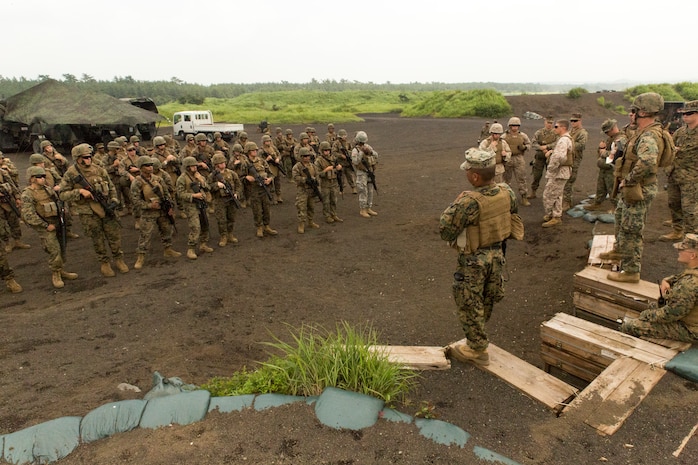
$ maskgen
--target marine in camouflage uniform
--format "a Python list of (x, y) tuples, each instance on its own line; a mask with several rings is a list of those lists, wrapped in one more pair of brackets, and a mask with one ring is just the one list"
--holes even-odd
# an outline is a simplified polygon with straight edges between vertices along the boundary
[(206, 135), (200, 133), (195, 136), (196, 147), (192, 151), (191, 156), (195, 158), (198, 162), (197, 167), (199, 173), (206, 178), (210, 173), (211, 163), (211, 159), (214, 155), (214, 151), (213, 147), (209, 146), (207, 140)]
[(240, 199), (241, 206), (245, 208), (247, 207), (250, 189), (249, 183), (242, 181), (247, 174), (247, 165), (249, 162), (248, 158), (243, 154), (244, 148), (237, 144), (233, 144), (231, 156), (227, 166), (231, 170), (236, 173), (242, 184), (242, 189)]
[(177, 180), (176, 185), (177, 196), (182, 204), (187, 218), (189, 230), (187, 258), (194, 260), (198, 258), (196, 251), (197, 247), (200, 252), (207, 253), (213, 252), (212, 248), (208, 246), (209, 234), (209, 229), (206, 204), (206, 195), (209, 191), (209, 187), (204, 177), (198, 171), (198, 161), (193, 157), (187, 157), (182, 160), (182, 173)]
[(43, 167), (33, 166), (28, 169), (29, 181), (29, 186), (22, 191), (22, 217), (26, 224), (36, 231), (40, 238), (43, 249), (49, 256), (48, 264), (52, 274), (52, 283), (55, 288), (64, 288), (64, 279), (71, 280), (77, 279), (78, 275), (64, 270), (64, 259), (58, 237), (59, 219), (59, 208), (57, 204), (58, 196), (52, 189), (46, 186), (46, 172)]
[(346, 129), (340, 129), (337, 134), (337, 140), (333, 143), (331, 152), (333, 157), (341, 163), (343, 170), (342, 183), (347, 183), (352, 190), (352, 194), (357, 194), (356, 181), (356, 173), (352, 166), (351, 155), (352, 150), (347, 139), (348, 135)]
[(286, 129), (285, 134), (282, 145), (282, 148), (280, 148), (282, 164), (287, 175), (288, 179), (292, 181), (292, 168), (295, 163), (294, 155), (295, 147), (299, 142), (294, 138), (292, 129)]
[(121, 273), (127, 273), (129, 269), (123, 260), (123, 251), (121, 245), (121, 224), (116, 216), (108, 215), (100, 204), (94, 199), (93, 195), (77, 181), (81, 175), (92, 187), (95, 191), (101, 193), (114, 205), (118, 205), (116, 189), (105, 169), (92, 164), (92, 148), (87, 144), (80, 144), (73, 148), (72, 155), (76, 163), (68, 168), (60, 183), (60, 199), (66, 202), (72, 202), (73, 212), (79, 215), (84, 233), (91, 238), (94, 250), (101, 265), (100, 271), (104, 276), (111, 277), (116, 276), (111, 267), (110, 260), (105, 242), (108, 244), (115, 265)]
[[(48, 167), (46, 165), (46, 160), (44, 156), (38, 153), (36, 154), (32, 154), (29, 158), (30, 165), (40, 167), (44, 169), (46, 177), (45, 186), (53, 191), (58, 195), (60, 187), (60, 182), (62, 178), (54, 166)], [(63, 204), (66, 211), (65, 216), (65, 221), (67, 230), (66, 233), (67, 238), (74, 239), (79, 238), (79, 235), (72, 231), (72, 226), (73, 224), (71, 211), (68, 204)], [(30, 179), (28, 175), (26, 179)]]
[(314, 210), (315, 194), (309, 182), (309, 178), (318, 183), (318, 170), (314, 164), (310, 161), (312, 154), (312, 150), (308, 147), (301, 147), (298, 156), (301, 160), (292, 168), (293, 178), (296, 184), (296, 197), (295, 204), (297, 211), (297, 217), (298, 223), (297, 232), (302, 235), (305, 231), (306, 220), (308, 226), (312, 228), (319, 228), (319, 225), (313, 221), (314, 215)]
[[(318, 135), (317, 137), (316, 129), (312, 127), (307, 127), (306, 131), (309, 137), (309, 144), (313, 151), (315, 155), (319, 155), (319, 148), (320, 140)], [(314, 162), (314, 156), (313, 159)]]
[(573, 149), (573, 142), (568, 132), (569, 126), (569, 122), (565, 120), (560, 120), (555, 124), (554, 129), (559, 137), (555, 144), (554, 149), (546, 152), (547, 164), (546, 179), (546, 183), (543, 196), (543, 205), (545, 213), (543, 227), (547, 228), (560, 224), (562, 220), (564, 188), (571, 174), (571, 167), (566, 165), (568, 153)]
[[(208, 183), (211, 189), (213, 200), (215, 216), (220, 237), (218, 246), (223, 247), (230, 243), (237, 243), (238, 241), (234, 234), (235, 221), (237, 213), (237, 209), (234, 198), (239, 199), (242, 193), (242, 184), (237, 174), (226, 167), (226, 159), (222, 152), (216, 152), (212, 159), (214, 170), (209, 176)], [(232, 194), (233, 198), (228, 191)]]
[(501, 138), (508, 143), (511, 150), (511, 157), (509, 161), (505, 166), (504, 180), (511, 187), (517, 191), (520, 196), (522, 206), (531, 206), (527, 198), (527, 182), (525, 156), (526, 152), (531, 148), (531, 141), (528, 135), (520, 131), (521, 122), (518, 117), (511, 117), (508, 122), (508, 128)]
[(30, 248), (30, 245), (25, 243), (21, 240), (22, 236), (22, 232), (20, 222), (20, 217), (15, 210), (19, 211), (21, 207), (21, 192), (17, 183), (18, 175), (18, 171), (14, 165), (0, 151), (0, 216), (5, 220), (1, 223), (4, 227), (0, 230), (0, 238), (7, 243), (5, 247), (5, 252), (10, 253), (14, 248), (25, 249)]
[(253, 218), (256, 229), (256, 237), (261, 238), (265, 235), (275, 236), (279, 233), (270, 227), (270, 201), (265, 188), (259, 185), (252, 172), (254, 168), (265, 186), (270, 190), (273, 180), (273, 176), (267, 162), (257, 155), (258, 148), (255, 142), (248, 142), (244, 148), (245, 153), (248, 159), (244, 167), (245, 171), (241, 179), (248, 187), (248, 201), (253, 213)]
[(689, 232), (683, 241), (674, 245), (679, 250), (678, 261), (686, 267), (682, 273), (665, 278), (660, 284), (660, 289), (665, 299), (665, 304), (660, 307), (655, 303), (651, 304), (650, 308), (642, 311), (637, 319), (626, 318), (621, 326), (621, 331), (639, 337), (646, 337), (675, 340), (685, 342), (694, 343), (698, 342), (698, 235)]
[(354, 146), (351, 153), (352, 165), (356, 174), (356, 184), (358, 192), (358, 197), (360, 209), (360, 216), (366, 218), (379, 215), (372, 209), (375, 190), (373, 186), (369, 181), (368, 171), (374, 172), (378, 163), (378, 154), (371, 146), (367, 144), (368, 137), (364, 131), (358, 131), (355, 137)]
[(323, 197), (323, 214), (327, 223), (344, 222), (337, 214), (337, 199), (339, 195), (338, 173), (343, 173), (342, 164), (341, 166), (331, 153), (331, 147), (329, 141), (324, 141), (320, 143), (320, 155), (315, 162), (320, 182), (320, 190)]
[(222, 138), (222, 134), (219, 132), (215, 132), (214, 135), (213, 149), (214, 153), (218, 151), (222, 152), (227, 161), (230, 155), (230, 147), (228, 143)]
[(528, 199), (536, 198), (541, 179), (545, 170), (547, 161), (545, 153), (555, 146), (558, 136), (553, 129), (554, 120), (552, 116), (548, 116), (545, 120), (544, 127), (537, 130), (534, 134), (532, 142), (532, 147), (535, 151), (534, 158), (532, 162), (532, 179), (531, 190)]
[(189, 133), (186, 137), (186, 142), (184, 146), (180, 150), (179, 155), (179, 159), (182, 160), (187, 157), (193, 156), (193, 152), (196, 147), (195, 136)]
[[(634, 100), (632, 110), (637, 113), (638, 131), (634, 138), (630, 140), (625, 154), (615, 168), (614, 175), (619, 181), (620, 196), (615, 213), (616, 235), (616, 243), (612, 252), (620, 255), (620, 271), (608, 273), (608, 279), (623, 282), (639, 282), (643, 249), (643, 233), (649, 208), (657, 193), (657, 160), (664, 147), (661, 131), (663, 125), (654, 119), (664, 106), (664, 99), (658, 94), (649, 92), (638, 95)], [(605, 254), (600, 254), (600, 258), (606, 258)]]
[(157, 225), (164, 251), (163, 256), (168, 257), (178, 258), (182, 254), (172, 249), (173, 226), (170, 219), (174, 217), (174, 211), (172, 207), (166, 212), (162, 209), (163, 201), (171, 207), (175, 205), (166, 184), (162, 177), (153, 174), (154, 158), (146, 156), (140, 156), (137, 161), (139, 172), (132, 183), (130, 192), (133, 205), (141, 212), (139, 236), (136, 252), (137, 260), (133, 269), (141, 269), (145, 262), (146, 255), (150, 249), (152, 233)]
[(63, 176), (67, 169), (69, 165), (68, 160), (63, 155), (56, 151), (52, 143), (47, 140), (45, 140), (40, 143), (41, 153), (47, 160), (46, 167), (54, 167), (58, 171), (61, 176)]
[(506, 170), (505, 165), (511, 158), (511, 150), (507, 142), (501, 138), (503, 131), (502, 125), (498, 123), (493, 123), (489, 129), (490, 135), (482, 140), (479, 145), (479, 149), (489, 151), (495, 155), (496, 167), (494, 182), (496, 183), (500, 183), (504, 182), (504, 174)]
[(335, 131), (335, 127), (333, 123), (329, 123), (327, 127), (328, 132), (326, 133), (325, 137), (325, 141), (330, 142), (328, 143), (332, 144), (338, 139), (338, 135)]
[(124, 208), (123, 215), (132, 213), (138, 225), (139, 225), (140, 212), (136, 206), (132, 203), (131, 194), (131, 184), (139, 172), (137, 165), (138, 156), (136, 147), (129, 143), (125, 149), (126, 155), (121, 157), (118, 172), (120, 177), (117, 188), (121, 193), (121, 197), (123, 201)]
[(491, 316), (494, 304), (502, 300), (504, 293), (502, 273), (505, 262), (503, 243), (511, 235), (511, 215), (517, 212), (516, 195), (507, 184), (495, 184), (493, 180), (496, 162), (494, 153), (477, 149), (469, 149), (461, 168), (465, 170), (468, 180), (475, 187), (474, 191), (463, 191), (441, 215), (439, 227), (441, 238), (458, 250), (457, 267), (452, 288), (460, 322), (467, 339), (467, 346), (452, 346), (451, 355), (460, 360), (467, 360), (484, 365), (489, 364), (489, 357), (486, 350), (489, 343), (485, 325)]
[(614, 165), (625, 151), (627, 144), (627, 140), (625, 134), (619, 130), (615, 119), (606, 119), (602, 125), (601, 130), (607, 137), (606, 141), (601, 141), (597, 150), (598, 155), (597, 162), (598, 172), (596, 192), (593, 204), (584, 208), (593, 211), (602, 209), (602, 205), (608, 195), (612, 202), (616, 200), (612, 198), (615, 179), (614, 172)]
[(668, 204), (671, 214), (673, 232), (659, 237), (663, 240), (681, 240), (684, 233), (698, 233), (698, 100), (687, 102), (680, 111), (685, 124), (673, 133), (673, 138), (676, 148), (676, 153), (673, 164), (668, 170)]
[[(23, 291), (22, 287), (16, 282), (15, 277), (14, 270), (10, 266), (8, 262), (6, 253), (3, 247), (0, 247), (0, 279), (4, 279), (7, 289), (12, 293), (19, 293)], [(0, 217), (0, 228), (2, 228), (2, 223), (4, 223), (4, 219)]]
[(257, 155), (266, 160), (274, 177), (274, 181), (272, 189), (274, 195), (272, 204), (283, 203), (283, 200), (281, 196), (281, 172), (277, 165), (281, 164), (280, 154), (272, 142), (271, 136), (266, 134), (262, 136), (262, 146)]
[(572, 203), (572, 190), (578, 174), (579, 168), (583, 159), (583, 155), (588, 139), (588, 131), (582, 127), (581, 114), (579, 113), (574, 113), (570, 119), (571, 126), (570, 135), (574, 143), (574, 151), (575, 151), (571, 173), (570, 177), (564, 187), (563, 202), (563, 209), (567, 209), (571, 207)]

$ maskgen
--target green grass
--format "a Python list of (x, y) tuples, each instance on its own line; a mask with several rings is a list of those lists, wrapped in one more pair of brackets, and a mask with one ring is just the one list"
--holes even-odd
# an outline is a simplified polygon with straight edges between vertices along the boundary
[(406, 117), (423, 117), (427, 116), (451, 118), (470, 117), (498, 117), (510, 113), (511, 109), (503, 95), (496, 91), (487, 89), (467, 91), (426, 91), (420, 92), (365, 90), (351, 90), (336, 92), (313, 90), (300, 90), (246, 93), (235, 98), (206, 98), (201, 105), (173, 102), (158, 106), (160, 113), (169, 118), (177, 111), (190, 110), (212, 110), (215, 121), (254, 124), (267, 120), (273, 125), (283, 124), (318, 123), (334, 122), (338, 123), (363, 121), (358, 115), (368, 113), (398, 113)]
[(386, 354), (368, 348), (377, 344), (377, 333), (369, 327), (354, 328), (344, 321), (332, 332), (313, 326), (303, 326), (298, 329), (291, 329), (291, 342), (285, 342), (273, 335), (274, 342), (266, 343), (274, 352), (266, 362), (262, 362), (256, 371), (241, 370), (230, 377), (217, 377), (200, 387), (215, 396), (273, 393), (306, 396), (320, 395), (325, 387), (334, 387), (370, 395), (383, 400), (388, 404), (405, 400), (406, 395), (413, 387), (417, 374), (388, 361)]

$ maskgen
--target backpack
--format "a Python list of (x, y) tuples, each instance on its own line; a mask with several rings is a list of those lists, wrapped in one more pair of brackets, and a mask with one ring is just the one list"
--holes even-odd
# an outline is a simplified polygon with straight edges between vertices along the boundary
[(560, 166), (573, 166), (574, 162), (574, 141), (568, 133), (560, 137), (565, 137), (569, 139), (571, 143), (571, 145), (568, 149), (566, 154), (566, 158), (562, 163), (561, 161)]
[(667, 130), (662, 128), (661, 131), (661, 135), (663, 142), (663, 150), (658, 154), (657, 161), (657, 166), (660, 168), (664, 168), (672, 166), (676, 152), (676, 148), (674, 144), (673, 139), (671, 135)]

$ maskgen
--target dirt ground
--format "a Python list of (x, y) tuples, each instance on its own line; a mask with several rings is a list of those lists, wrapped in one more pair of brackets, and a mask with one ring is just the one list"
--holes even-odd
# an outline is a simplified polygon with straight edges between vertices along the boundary
[[(13, 251), (8, 257), (25, 292), (14, 295), (0, 290), (0, 435), (63, 416), (80, 416), (105, 403), (144, 395), (116, 389), (124, 381), (149, 391), (154, 370), (199, 385), (214, 376), (223, 376), (267, 358), (264, 342), (273, 336), (288, 337), (288, 325), (314, 324), (333, 329), (336, 322), (372, 323), (384, 344), (442, 346), (462, 338), (450, 289), (457, 254), (438, 238), (438, 217), (459, 192), (470, 187), (459, 168), (465, 148), (475, 145), (483, 120), (401, 119), (392, 115), (367, 115), (364, 123), (340, 125), (351, 134), (360, 129), (367, 131), (370, 143), (381, 154), (374, 219), (360, 218), (357, 197), (348, 193), (339, 203), (339, 214), (346, 222), (297, 235), (292, 185), (283, 181), (284, 204), (272, 207), (272, 226), (280, 231), (278, 237), (256, 239), (250, 210), (241, 211), (235, 227), (240, 244), (219, 248), (215, 226), (211, 243), (215, 251), (194, 261), (164, 259), (157, 240), (143, 270), (104, 279), (87, 238), (69, 241), (68, 268), (81, 276), (60, 290), (53, 290), (45, 257), (32, 230), (23, 230), (32, 249)], [(365, 463), (439, 464), (478, 463), (471, 446), (482, 446), (522, 464), (572, 464), (605, 461), (616, 464), (695, 464), (698, 460), (698, 438), (692, 438), (678, 459), (671, 456), (698, 419), (698, 385), (668, 372), (615, 435), (603, 438), (587, 425), (553, 413), (494, 376), (471, 365), (454, 361), (451, 370), (424, 372), (408, 403), (394, 407), (413, 416), (423, 401), (433, 404), (438, 418), (461, 427), (473, 436), (465, 449), (441, 446), (420, 436), (414, 426), (384, 422), (360, 432), (337, 431), (320, 425), (308, 406), (298, 405), (257, 413), (212, 414), (199, 423), (156, 430), (137, 430), (81, 447), (60, 463), (161, 464), (279, 463), (343, 465)], [(531, 206), (519, 209), (527, 227), (525, 240), (508, 244), (506, 298), (496, 306), (488, 327), (491, 342), (541, 369), (539, 325), (559, 312), (572, 313), (572, 276), (585, 266), (594, 225), (568, 216), (560, 227), (542, 230), (542, 188)], [(525, 96), (511, 99), (516, 115), (528, 110), (560, 117), (581, 110), (590, 139), (574, 195), (577, 201), (596, 190), (595, 148), (602, 137), (599, 129), (605, 115), (592, 94), (575, 103), (561, 96)], [(649, 211), (642, 279), (653, 281), (678, 271), (674, 248), (656, 239), (668, 230), (660, 223), (669, 216), (663, 189)], [(127, 263), (134, 264), (137, 235), (131, 217), (124, 217), (124, 243)], [(174, 248), (185, 252), (187, 227), (180, 219)], [(523, 119), (522, 131), (532, 135), (543, 123)], [(24, 170), (27, 154), (8, 154)], [(314, 125), (323, 136), (324, 125)], [(296, 135), (306, 126), (295, 125)], [(259, 138), (250, 125), (252, 139)]]

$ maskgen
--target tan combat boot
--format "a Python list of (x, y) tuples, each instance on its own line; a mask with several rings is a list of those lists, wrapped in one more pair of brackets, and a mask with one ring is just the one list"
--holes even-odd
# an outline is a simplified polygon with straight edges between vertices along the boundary
[(78, 273), (68, 272), (61, 269), (60, 271), (61, 277), (64, 280), (76, 280), (78, 277)]
[(182, 254), (180, 252), (176, 251), (170, 247), (166, 247), (164, 250), (163, 255), (164, 257), (168, 257), (175, 258), (180, 257)]
[(111, 267), (110, 263), (108, 262), (103, 262), (101, 265), (100, 271), (103, 276), (108, 277), (114, 277), (115, 273)]
[(366, 212), (371, 216), (376, 216), (379, 214), (373, 210), (372, 209), (371, 207), (370, 207), (366, 209)]
[(537, 198), (537, 194), (536, 191), (532, 190), (531, 190), (527, 197), (529, 199), (535, 199)]
[(607, 279), (618, 282), (638, 283), (640, 280), (640, 273), (628, 273), (624, 271), (618, 272), (611, 272), (607, 275)]
[(331, 216), (329, 216), (325, 218), (326, 223), (331, 224), (335, 222), (334, 218)]
[(333, 218), (335, 222), (342, 223), (345, 221), (336, 215), (334, 215)]
[(257, 226), (256, 237), (261, 238), (265, 237), (264, 236), (264, 228), (263, 226), (259, 226), (258, 228)]
[(269, 235), (273, 235), (272, 236), (279, 234), (277, 233), (279, 232), (273, 229), (268, 225), (265, 225), (263, 229), (263, 232)]
[(659, 237), (660, 240), (665, 241), (678, 241), (683, 240), (684, 234), (682, 229), (680, 230), (675, 229), (670, 233), (666, 234)]
[(7, 289), (12, 293), (19, 293), (23, 291), (22, 287), (16, 281), (14, 278), (6, 278), (5, 280)]
[(205, 253), (212, 253), (213, 251), (214, 250), (205, 243), (201, 243), (199, 247), (199, 251)]
[(617, 261), (622, 259), (622, 256), (617, 250), (613, 249), (611, 251), (605, 252), (599, 254), (598, 257), (599, 258), (603, 260), (613, 260)]
[(365, 218), (369, 218), (372, 216), (368, 213), (367, 209), (363, 208), (360, 211), (360, 216), (364, 217)]
[(56, 271), (52, 271), (52, 283), (54, 288), (58, 288), (59, 289), (64, 287), (64, 283), (61, 277), (61, 273), (60, 270), (54, 270)]
[(189, 248), (186, 255), (188, 259), (194, 260), (198, 258), (198, 257), (194, 249), (195, 248)]
[(228, 241), (227, 235), (222, 235), (219, 241), (218, 246), (220, 247), (224, 247), (227, 245)]
[(318, 229), (320, 226), (318, 224), (311, 220), (308, 221), (308, 226), (314, 229)]
[(124, 274), (129, 272), (129, 268), (128, 267), (125, 263), (122, 257), (114, 260), (114, 262), (115, 266), (120, 273)]
[(300, 222), (298, 223), (297, 232), (300, 234), (304, 234), (305, 230), (305, 224), (304, 222)]
[(135, 220), (134, 227), (136, 230), (140, 230), (141, 225), (140, 220), (140, 218), (139, 218)]
[(234, 244), (238, 243), (238, 240), (231, 231), (228, 234), (228, 243), (230, 243)]
[(134, 269), (138, 270), (142, 268), (144, 264), (145, 260), (145, 254), (140, 253), (138, 254), (137, 255), (137, 259), (134, 265)]
[(555, 226), (561, 224), (562, 222), (561, 218), (556, 217), (552, 217), (551, 219), (543, 223), (542, 226), (543, 228), (547, 228)]
[(523, 195), (521, 201), (521, 205), (524, 206), (530, 206), (531, 204), (526, 195)]
[(22, 239), (16, 239), (15, 241), (14, 239), (13, 247), (19, 249), (27, 249), (31, 248), (31, 245), (25, 243), (20, 240)]
[(462, 362), (471, 362), (483, 366), (489, 366), (489, 355), (486, 349), (481, 351), (477, 351), (464, 344), (461, 345), (451, 346), (449, 352), (450, 356)]

